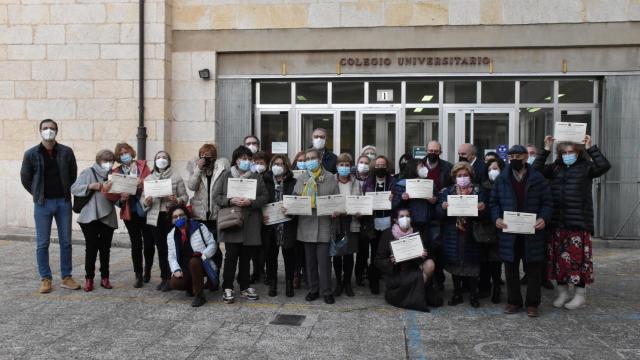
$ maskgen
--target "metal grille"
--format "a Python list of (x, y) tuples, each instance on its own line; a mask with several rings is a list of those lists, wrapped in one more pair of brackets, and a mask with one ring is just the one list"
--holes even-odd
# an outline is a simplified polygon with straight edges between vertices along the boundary
[(307, 317), (302, 315), (282, 314), (278, 314), (275, 318), (275, 319), (270, 322), (270, 324), (275, 325), (300, 326), (301, 325), (306, 318)]
[(231, 161), (231, 155), (234, 149), (242, 144), (243, 138), (252, 133), (252, 122), (251, 118), (252, 110), (252, 101), (251, 97), (252, 93), (251, 82), (249, 79), (217, 79), (216, 122), (216, 140), (218, 147), (218, 153), (222, 157), (228, 157)]

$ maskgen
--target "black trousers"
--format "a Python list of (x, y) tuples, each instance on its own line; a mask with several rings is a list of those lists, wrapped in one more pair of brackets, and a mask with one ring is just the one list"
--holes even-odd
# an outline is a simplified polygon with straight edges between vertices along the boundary
[[(370, 237), (360, 236), (358, 244), (358, 250), (356, 254), (355, 267), (355, 273), (356, 279), (360, 279), (364, 278), (365, 271), (368, 267), (369, 252), (370, 252), (369, 248), (371, 241)], [(375, 253), (373, 258), (375, 258)]]
[(97, 220), (96, 220), (86, 224), (79, 224), (84, 235), (86, 243), (85, 256), (85, 268), (86, 278), (93, 279), (95, 275), (95, 263), (99, 252), (101, 277), (104, 278), (109, 277), (109, 271), (110, 251), (114, 229)]
[(375, 264), (374, 260), (376, 256), (377, 251), (380, 238), (383, 232), (381, 231), (375, 230), (375, 234), (374, 238), (370, 239), (369, 246), (370, 244), (370, 257), (371, 261), (368, 268), (368, 273), (367, 278), (368, 276), (369, 284), (370, 288), (375, 288), (379, 287), (380, 276), (381, 278), (380, 272)]
[(294, 274), (302, 275), (303, 270), (306, 268), (306, 264), (305, 251), (304, 243), (296, 240), (294, 249), (295, 255), (295, 267)]
[(222, 269), (223, 256), (219, 245), (217, 230), (217, 222), (214, 220), (210, 220), (206, 221), (198, 221), (203, 224), (207, 227), (207, 228), (213, 235), (216, 242), (216, 251), (212, 258), (213, 261), (216, 265), (218, 269)]
[[(168, 259), (167, 236), (173, 226), (169, 214), (166, 212), (160, 212), (158, 216), (157, 226), (151, 226), (151, 228), (156, 248), (158, 252), (158, 260), (161, 272), (161, 278), (164, 280), (170, 280), (171, 274)], [(145, 270), (151, 270), (153, 264), (153, 260), (146, 264)]]
[(241, 290), (246, 290), (250, 285), (250, 261), (254, 252), (259, 250), (260, 246), (245, 246), (240, 243), (225, 243), (225, 248), (226, 252), (224, 260), (223, 279), (222, 289), (233, 289), (236, 270), (238, 270), (238, 282)]
[(454, 295), (462, 295), (463, 289), (463, 284), (468, 288), (471, 296), (476, 296), (477, 298), (478, 292), (478, 277), (472, 276), (466, 276), (452, 275), (453, 282), (454, 288)]
[(337, 281), (347, 283), (351, 282), (351, 278), (353, 273), (354, 267), (354, 255), (352, 254), (341, 256), (336, 256), (332, 257), (334, 271), (335, 271)]
[(146, 225), (146, 219), (140, 217), (133, 213), (130, 221), (124, 221), (125, 226), (127, 229), (131, 243), (131, 255), (133, 267), (135, 273), (143, 273), (143, 256), (144, 254), (144, 264), (152, 264), (155, 251), (153, 234), (150, 226)]
[(275, 283), (277, 282), (278, 262), (279, 249), (282, 248), (282, 252), (283, 256), (285, 273), (285, 280), (292, 281), (294, 275), (296, 263), (296, 251), (295, 247), (287, 248), (282, 247), (277, 244), (275, 237), (271, 236), (263, 238), (263, 244), (266, 245), (266, 255), (265, 259), (266, 263), (266, 276)]
[[(528, 307), (531, 306), (538, 307), (541, 301), (541, 268), (544, 264), (540, 262), (532, 263), (523, 262), (524, 271), (527, 277), (526, 294), (526, 298), (524, 305)], [(519, 265), (520, 265), (520, 258), (516, 258), (515, 262), (505, 262), (505, 268), (507, 291), (507, 303), (512, 305), (521, 306), (523, 305), (523, 300), (521, 292)]]
[[(259, 250), (252, 252), (252, 256), (251, 261), (253, 268), (252, 274), (256, 278), (262, 277), (265, 273), (266, 255), (268, 251), (266, 242), (262, 240), (262, 245), (258, 246)], [(265, 232), (263, 224), (262, 234), (266, 233)]]

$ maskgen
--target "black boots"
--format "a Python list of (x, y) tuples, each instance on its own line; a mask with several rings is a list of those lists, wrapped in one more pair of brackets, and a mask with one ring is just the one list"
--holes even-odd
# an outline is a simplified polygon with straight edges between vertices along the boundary
[(293, 297), (294, 295), (294, 287), (293, 280), (286, 280), (285, 283), (285, 293), (286, 297)]
[(200, 292), (199, 294), (195, 295), (194, 299), (192, 301), (191, 306), (194, 307), (199, 307), (205, 304), (207, 300), (206, 299), (204, 295), (204, 292)]
[(345, 278), (345, 280), (343, 283), (343, 288), (344, 292), (348, 297), (352, 297), (355, 295), (352, 288), (351, 281), (349, 280), (348, 282)]
[(342, 295), (343, 290), (342, 278), (341, 274), (336, 274), (336, 283), (333, 295), (337, 297)]
[(143, 277), (141, 273), (135, 273), (135, 277), (134, 288), (141, 288), (143, 285)]
[(150, 281), (151, 273), (151, 269), (145, 269), (143, 277), (143, 282), (145, 283), (149, 283)]
[(495, 304), (499, 304), (501, 301), (501, 291), (499, 283), (498, 284), (494, 284), (492, 290), (491, 302)]
[(270, 297), (274, 297), (277, 296), (277, 281), (276, 279), (272, 279), (270, 282), (268, 293), (269, 298)]
[(434, 283), (434, 279), (429, 279), (425, 285), (425, 293), (427, 305), (433, 307), (441, 307), (444, 301), (440, 295), (440, 292), (438, 288)]

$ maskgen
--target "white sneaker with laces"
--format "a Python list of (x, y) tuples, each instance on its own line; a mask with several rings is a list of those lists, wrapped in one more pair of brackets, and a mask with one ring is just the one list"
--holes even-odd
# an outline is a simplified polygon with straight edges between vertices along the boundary
[(229, 304), (233, 303), (235, 298), (234, 299), (234, 294), (233, 289), (224, 289), (224, 291), (222, 297), (224, 303)]
[(241, 291), (241, 297), (242, 297), (249, 300), (257, 300), (260, 298), (259, 297), (254, 288), (248, 288), (246, 289)]

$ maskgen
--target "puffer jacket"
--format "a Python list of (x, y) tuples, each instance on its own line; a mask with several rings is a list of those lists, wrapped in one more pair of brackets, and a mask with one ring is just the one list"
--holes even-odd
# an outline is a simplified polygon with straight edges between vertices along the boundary
[(533, 167), (542, 173), (545, 178), (550, 179), (554, 209), (551, 224), (552, 228), (580, 231), (587, 231), (593, 234), (594, 228), (593, 217), (592, 180), (606, 173), (611, 167), (610, 163), (603, 155), (598, 147), (594, 145), (586, 151), (592, 160), (588, 160), (583, 154), (572, 166), (567, 166), (559, 159), (552, 163), (545, 165), (546, 160), (550, 153), (546, 150), (541, 150), (533, 163)]
[[(196, 164), (199, 159), (194, 159), (188, 162), (187, 169), (189, 176), (187, 183), (187, 188), (195, 193), (191, 198), (190, 203), (192, 208), (193, 218), (197, 220), (216, 220), (218, 212), (220, 208), (213, 198), (213, 190), (216, 181), (224, 171), (229, 169), (229, 160), (225, 158), (220, 158), (215, 161), (209, 190), (207, 187), (207, 175), (199, 169)], [(209, 218), (207, 218), (207, 212), (209, 212)]]

